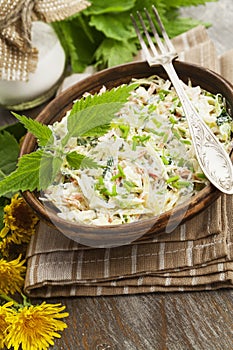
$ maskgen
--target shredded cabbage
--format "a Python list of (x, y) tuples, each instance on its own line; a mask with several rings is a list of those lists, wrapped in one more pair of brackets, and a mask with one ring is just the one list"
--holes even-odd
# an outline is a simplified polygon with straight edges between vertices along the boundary
[[(103, 136), (95, 138), (91, 137), (71, 138), (66, 147), (91, 158), (100, 166), (96, 169), (71, 169), (65, 160), (61, 168), (61, 173), (56, 182), (45, 191), (43, 200), (52, 202), (59, 210), (58, 214), (61, 218), (90, 225), (111, 225), (129, 223), (154, 216), (166, 211), (181, 203), (194, 195), (208, 183), (197, 161), (185, 116), (182, 107), (175, 91), (170, 82), (159, 77), (155, 76), (137, 81), (139, 86), (132, 92), (128, 101), (115, 117), (112, 122), (110, 130)], [(227, 114), (224, 100), (221, 95), (214, 95), (200, 88), (184, 84), (184, 88), (195, 106), (199, 114), (219, 139), (229, 153), (232, 147), (231, 135), (233, 130), (232, 118)], [(62, 120), (50, 127), (58, 140), (66, 134), (66, 115)]]

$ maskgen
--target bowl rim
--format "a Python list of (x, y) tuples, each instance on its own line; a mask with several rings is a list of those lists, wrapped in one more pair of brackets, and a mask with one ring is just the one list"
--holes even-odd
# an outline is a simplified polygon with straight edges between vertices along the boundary
[[(190, 204), (190, 200), (186, 201), (165, 212), (152, 218), (140, 220), (136, 222), (116, 225), (109, 225), (97, 226), (78, 223), (70, 222), (58, 217), (56, 213), (52, 212), (48, 215), (48, 211), (37, 197), (35, 192), (25, 191), (22, 194), (27, 203), (31, 206), (40, 218), (50, 225), (54, 227), (54, 222), (59, 223), (59, 227), (67, 229), (71, 231), (78, 228), (83, 230), (86, 234), (100, 230), (103, 233), (111, 230), (116, 232), (124, 226), (124, 231), (129, 227), (133, 229), (142, 223), (151, 225), (155, 221), (156, 230), (149, 230), (147, 234), (143, 235), (143, 238), (148, 235), (163, 232), (169, 219), (173, 216), (173, 220), (181, 219), (178, 225), (198, 214), (208, 206), (220, 196), (221, 192), (211, 184), (209, 184), (197, 194), (191, 198), (192, 205), (189, 209)], [(61, 118), (65, 115), (64, 111), (67, 111), (72, 105), (74, 100), (81, 96), (83, 92), (88, 91), (99, 90), (101, 82), (108, 76), (109, 78), (107, 85), (112, 84), (115, 80), (116, 75), (119, 70), (125, 75), (129, 74), (136, 69), (135, 75), (139, 72), (144, 72), (149, 67), (146, 61), (136, 61), (105, 69), (94, 74), (76, 83), (64, 91), (56, 97), (49, 103), (43, 109), (36, 118), (37, 121), (42, 122), (49, 118), (47, 124), (53, 123), (57, 114), (62, 114)], [(209, 77), (216, 79), (224, 91), (231, 95), (233, 102), (233, 85), (220, 75), (207, 68), (204, 68), (198, 65), (179, 61), (175, 61), (174, 64), (178, 74), (184, 69), (184, 76), (186, 72), (191, 72), (193, 69), (202, 76), (203, 82)], [(27, 133), (24, 139), (21, 147), (19, 156), (29, 153), (36, 147), (36, 139), (31, 133)], [(165, 76), (166, 74), (161, 66), (158, 65), (154, 67), (154, 70), (158, 71), (158, 76), (162, 71)], [(189, 207), (183, 216), (184, 206)], [(53, 116), (50, 115), (51, 108), (53, 111)], [(90, 80), (92, 83), (90, 87)]]

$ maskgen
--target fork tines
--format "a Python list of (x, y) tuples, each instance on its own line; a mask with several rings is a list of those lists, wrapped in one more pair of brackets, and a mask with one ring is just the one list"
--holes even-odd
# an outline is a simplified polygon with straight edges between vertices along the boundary
[[(144, 8), (145, 13), (155, 40), (158, 46), (158, 49), (155, 45), (148, 31), (145, 23), (139, 11), (137, 11), (137, 15), (150, 48), (155, 57), (161, 54), (165, 55), (169, 53), (175, 57), (177, 55), (174, 46), (169, 38), (164, 26), (159, 15), (157, 10), (153, 4), (152, 9), (155, 16), (156, 21), (158, 25), (162, 35), (163, 41), (161, 39), (154, 23), (151, 16), (146, 8)], [(142, 35), (135, 19), (131, 13), (131, 18), (142, 49), (146, 56), (146, 60), (151, 60), (151, 55), (147, 45)], [(159, 47), (160, 52), (161, 53), (157, 52)]]

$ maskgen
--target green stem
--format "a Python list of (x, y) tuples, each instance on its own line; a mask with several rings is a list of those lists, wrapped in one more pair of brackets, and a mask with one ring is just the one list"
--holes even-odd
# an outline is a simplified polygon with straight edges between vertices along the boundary
[(16, 307), (20, 306), (20, 304), (14, 300), (14, 299), (7, 295), (2, 291), (0, 289), (0, 298), (8, 302), (13, 302), (15, 306), (18, 306)]
[(31, 306), (32, 305), (30, 301), (28, 301), (27, 297), (23, 294), (21, 292), (21, 295), (23, 299), (23, 304), (24, 308), (26, 306)]
[(9, 296), (1, 290), (0, 291), (0, 298), (6, 301), (7, 302), (13, 302), (14, 307), (17, 309), (18, 309), (22, 308), (26, 306), (30, 306), (31, 305), (30, 301), (28, 301), (26, 296), (25, 295), (21, 293), (22, 299), (23, 299), (23, 303), (20, 303), (16, 301), (16, 300)]

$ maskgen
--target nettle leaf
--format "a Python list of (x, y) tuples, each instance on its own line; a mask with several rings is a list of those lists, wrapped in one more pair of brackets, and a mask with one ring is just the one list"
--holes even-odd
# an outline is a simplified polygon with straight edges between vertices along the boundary
[(99, 65), (107, 65), (108, 67), (112, 67), (120, 64), (123, 63), (131, 62), (133, 60), (133, 56), (137, 53), (138, 50), (136, 40), (121, 41), (108, 38), (107, 38), (102, 41), (102, 42), (98, 48), (95, 53), (95, 58), (98, 66)]
[(139, 85), (135, 83), (132, 84), (124, 84), (110, 90), (107, 90), (103, 93), (99, 94), (97, 93), (93, 95), (88, 95), (85, 97), (83, 97), (75, 102), (73, 106), (69, 117), (73, 114), (74, 114), (87, 108), (88, 107), (114, 102), (116, 102), (125, 103), (127, 100), (131, 91), (132, 91)]
[(83, 72), (87, 65), (93, 64), (93, 56), (95, 51), (99, 44), (102, 40), (102, 34), (93, 27), (89, 26), (89, 17), (88, 19), (80, 13), (77, 17), (67, 20), (58, 22), (53, 24), (53, 28), (54, 27), (65, 50), (67, 58), (69, 58), (73, 72)]
[(45, 152), (42, 149), (42, 154), (39, 171), (38, 178), (37, 190), (44, 190), (50, 186), (53, 182), (59, 171), (61, 167), (63, 160), (61, 157), (57, 157), (56, 154)]
[[(161, 17), (161, 13), (165, 13), (166, 12), (168, 7), (167, 4), (167, 0), (146, 0), (140, 1), (142, 0), (137, 0), (135, 4), (135, 6), (133, 10), (133, 13), (137, 13), (135, 12), (137, 11), (141, 12), (142, 16), (144, 13), (144, 8), (147, 8), (148, 12), (152, 14), (153, 13), (152, 9), (152, 5), (154, 5), (157, 9)], [(174, 3), (172, 4), (175, 4), (176, 0), (170, 0)], [(153, 19), (153, 16), (152, 17)]]
[[(53, 156), (52, 159), (52, 174), (48, 180), (49, 180), (48, 183), (47, 188), (48, 186), (48, 185), (52, 184), (53, 181), (60, 171), (63, 161), (63, 158), (57, 156)], [(44, 188), (46, 188), (45, 186)]]
[(19, 146), (17, 141), (13, 135), (6, 131), (2, 131), (1, 133), (0, 131), (0, 180), (11, 173), (11, 172), (15, 170), (18, 158), (19, 150)]
[(133, 8), (136, 0), (108, 0), (107, 2), (102, 0), (94, 0), (96, 1), (92, 1), (92, 5), (86, 9), (85, 8), (84, 13), (88, 15), (93, 14), (97, 15), (112, 12), (116, 13), (119, 12), (123, 12)]
[[(197, 26), (201, 24), (203, 25), (203, 21), (202, 23), (201, 21), (189, 18), (177, 18), (175, 19), (167, 20), (165, 24), (167, 32), (170, 37), (173, 37), (189, 30), (192, 28)], [(207, 26), (209, 26), (208, 22), (204, 24)]]
[(44, 146), (51, 145), (54, 141), (51, 129), (48, 126), (41, 123), (25, 116), (18, 115), (17, 113), (12, 112), (12, 113), (26, 128), (29, 132), (30, 132), (37, 138), (39, 147), (40, 146)]
[[(77, 114), (73, 115), (73, 118), (68, 121), (68, 129), (72, 134), (72, 136), (81, 136), (85, 134), (89, 131), (95, 128), (100, 127), (104, 124), (105, 125), (113, 119), (114, 115), (112, 115), (113, 111), (117, 112), (121, 108), (122, 104), (119, 102), (109, 102), (111, 103), (106, 103), (89, 107), (83, 111), (78, 112)], [(88, 123), (87, 120), (87, 112), (88, 114)], [(75, 123), (73, 123), (74, 121), (75, 119)]]
[(107, 124), (109, 124), (116, 114), (127, 100), (130, 93), (138, 84), (130, 84), (128, 85), (122, 85), (116, 88), (109, 90), (102, 94), (89, 95), (85, 98), (82, 98), (75, 103), (67, 119), (67, 126), (68, 132), (66, 136), (62, 139), (62, 145), (65, 146), (68, 141), (71, 137), (78, 137), (84, 135), (93, 129), (99, 127), (104, 126), (105, 129)]
[(127, 12), (128, 13), (124, 13), (114, 14), (116, 13), (109, 14), (105, 14), (97, 16), (92, 16), (90, 22), (90, 26), (94, 26), (99, 31), (103, 32), (106, 37), (121, 41), (123, 40), (124, 42), (128, 40), (128, 39), (135, 38), (136, 36), (135, 30), (132, 26), (132, 22), (129, 13)]
[(57, 169), (59, 169), (62, 161), (57, 162), (57, 160), (52, 153), (45, 152), (40, 149), (36, 151), (29, 154), (23, 155), (19, 160), (16, 170), (14, 171), (0, 182), (0, 197), (5, 195), (9, 193), (15, 193), (21, 191), (30, 190), (28, 191), (41, 190), (46, 189), (53, 181), (57, 173)]
[(14, 171), (7, 177), (0, 182), (0, 196), (3, 196), (10, 192), (16, 193), (14, 192), (29, 190), (34, 191), (38, 186), (38, 179), (41, 162), (43, 151), (39, 150), (38, 151), (25, 155), (20, 159), (16, 170)]
[(86, 137), (99, 137), (105, 135), (111, 127), (111, 123), (107, 124), (95, 127), (96, 128), (91, 129), (81, 136)]
[(10, 133), (10, 134), (14, 136), (17, 141), (18, 142), (19, 142), (21, 138), (25, 135), (26, 131), (25, 127), (19, 122), (18, 121), (14, 123), (9, 125), (0, 126), (0, 131), (6, 131)]
[(94, 160), (82, 154), (80, 154), (75, 151), (71, 152), (66, 155), (66, 159), (70, 167), (74, 169), (81, 169), (92, 168), (97, 169), (99, 166)]

